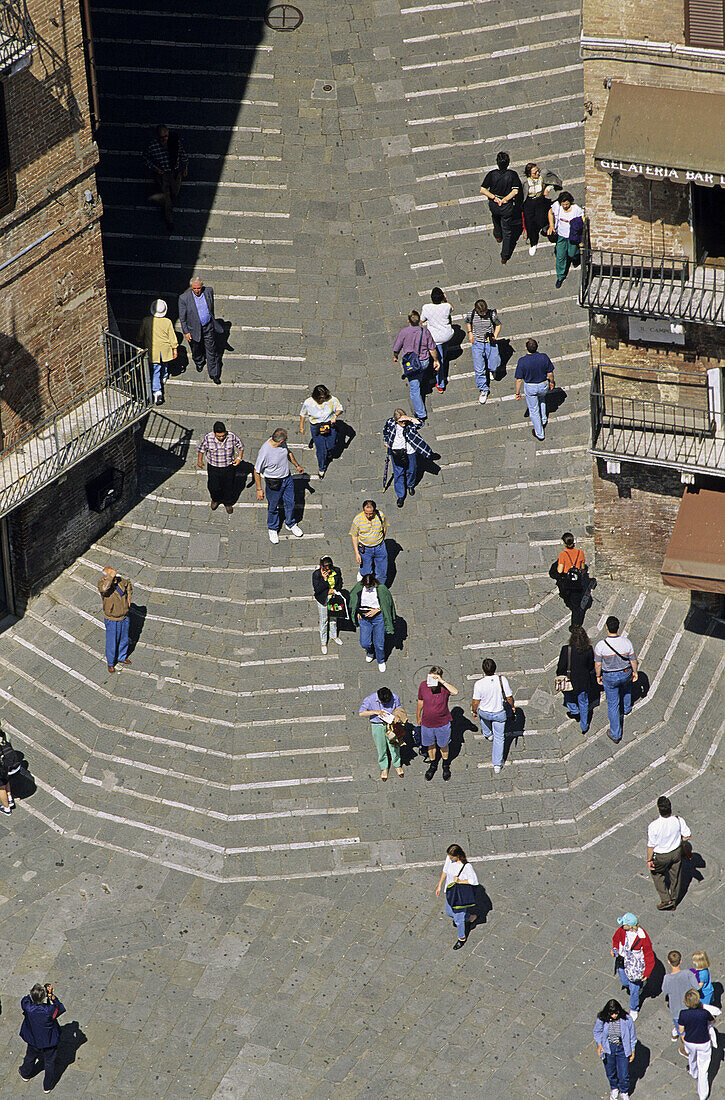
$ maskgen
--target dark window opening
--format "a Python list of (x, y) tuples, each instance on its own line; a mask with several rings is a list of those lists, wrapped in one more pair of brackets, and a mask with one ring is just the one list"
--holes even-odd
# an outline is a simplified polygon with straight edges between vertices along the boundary
[(692, 192), (693, 225), (695, 241), (696, 263), (725, 268), (725, 189), (718, 187), (704, 187), (693, 185)]

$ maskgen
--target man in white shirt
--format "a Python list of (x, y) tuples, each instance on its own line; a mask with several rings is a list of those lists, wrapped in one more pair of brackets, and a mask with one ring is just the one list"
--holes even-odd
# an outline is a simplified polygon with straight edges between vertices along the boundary
[(496, 674), (496, 662), (488, 657), (482, 663), (483, 677), (476, 681), (473, 688), (472, 715), (474, 719), (480, 718), (482, 732), (487, 740), (493, 740), (492, 761), (494, 773), (498, 774), (501, 770), (503, 759), (505, 728), (507, 716), (504, 702), (508, 702), (515, 715), (515, 701), (507, 678)]
[(631, 642), (625, 634), (619, 635), (620, 622), (615, 616), (609, 616), (606, 621), (607, 637), (598, 642), (594, 649), (596, 681), (604, 688), (610, 727), (608, 737), (617, 744), (622, 739), (622, 712), (626, 715), (630, 713), (632, 708), (632, 683), (638, 680), (638, 662)]
[(647, 843), (647, 864), (660, 899), (657, 908), (661, 910), (674, 910), (679, 900), (681, 875), (682, 840), (690, 840), (691, 834), (683, 817), (673, 816), (670, 799), (662, 795), (657, 801), (659, 817), (649, 824)]

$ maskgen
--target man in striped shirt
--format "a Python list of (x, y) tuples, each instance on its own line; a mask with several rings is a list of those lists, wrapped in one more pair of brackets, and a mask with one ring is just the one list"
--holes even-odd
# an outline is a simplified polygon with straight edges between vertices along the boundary
[(363, 575), (373, 574), (379, 583), (386, 584), (388, 568), (388, 558), (385, 540), (388, 525), (384, 514), (379, 511), (374, 500), (366, 500), (360, 513), (354, 517), (350, 531), (356, 561), (359, 568), (358, 580), (361, 580)]
[(210, 506), (213, 511), (222, 503), (227, 513), (232, 514), (235, 489), (235, 468), (239, 466), (243, 456), (244, 448), (240, 438), (234, 433), (228, 432), (224, 423), (218, 420), (213, 426), (213, 430), (204, 436), (198, 450), (198, 467), (203, 468), (204, 456), (207, 462), (207, 481), (211, 502)]

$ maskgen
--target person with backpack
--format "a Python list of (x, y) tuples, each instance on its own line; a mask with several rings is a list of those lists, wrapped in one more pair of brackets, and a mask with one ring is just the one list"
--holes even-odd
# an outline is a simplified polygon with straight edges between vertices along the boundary
[(617, 744), (622, 739), (622, 714), (626, 715), (630, 713), (632, 708), (632, 683), (638, 680), (638, 664), (636, 654), (629, 638), (625, 634), (619, 635), (620, 622), (616, 616), (609, 616), (606, 621), (607, 637), (597, 643), (594, 650), (596, 679), (599, 685), (603, 687), (606, 699), (610, 728), (607, 736)]
[(570, 628), (583, 625), (585, 611), (582, 607), (584, 593), (587, 586), (587, 567), (583, 551), (575, 546), (575, 540), (572, 533), (567, 532), (562, 535), (564, 549), (558, 556), (556, 567), (556, 580), (560, 597), (571, 612)]
[(496, 342), (502, 327), (496, 310), (489, 308), (485, 300), (480, 299), (475, 302), (473, 309), (466, 316), (468, 335), (471, 342), (474, 371), (476, 383), (479, 390), (479, 403), (486, 404), (490, 391), (490, 376), (495, 375), (501, 364), (500, 353)]
[(412, 310), (408, 315), (409, 324), (400, 330), (393, 345), (393, 360), (396, 365), (400, 359), (404, 378), (408, 383), (411, 402), (415, 415), (421, 423), (428, 419), (421, 391), (421, 384), (429, 367), (431, 356), (440, 371), (440, 358), (433, 335), (428, 328), (421, 326), (421, 316), (417, 310)]
[(613, 935), (611, 953), (615, 961), (616, 972), (623, 988), (630, 996), (629, 1011), (632, 1020), (637, 1020), (643, 988), (654, 966), (655, 958), (650, 938), (644, 929), (639, 925), (637, 916), (629, 911), (617, 919), (618, 929)]

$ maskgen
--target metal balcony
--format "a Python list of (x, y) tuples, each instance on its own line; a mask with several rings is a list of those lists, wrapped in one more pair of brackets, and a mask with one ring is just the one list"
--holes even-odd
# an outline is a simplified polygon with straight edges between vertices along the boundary
[(37, 35), (24, 0), (0, 0), (0, 77), (7, 77), (29, 65)]
[(714, 413), (708, 408), (698, 408), (654, 401), (605, 392), (607, 377), (600, 367), (594, 372), (591, 395), (592, 435), (591, 454), (609, 460), (621, 460), (676, 469), (682, 473), (704, 473), (725, 477), (725, 435), (722, 415)]
[(104, 380), (78, 395), (77, 403), (62, 409), (12, 446), (0, 452), (0, 516), (4, 515), (35, 494), (143, 417), (153, 403), (144, 351), (108, 332), (103, 332), (107, 374)]

